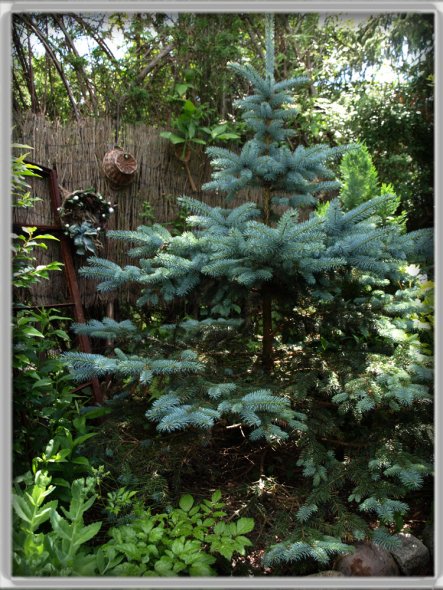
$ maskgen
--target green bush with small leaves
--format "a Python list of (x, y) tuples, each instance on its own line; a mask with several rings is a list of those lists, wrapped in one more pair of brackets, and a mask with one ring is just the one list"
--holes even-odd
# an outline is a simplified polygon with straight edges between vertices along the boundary
[(62, 507), (58, 500), (46, 500), (56, 489), (47, 471), (38, 470), (30, 480), (30, 476), (21, 479), (28, 485), (23, 490), (17, 482), (13, 500), (15, 519), (13, 546), (13, 575), (33, 576), (37, 575), (76, 576), (99, 575), (122, 576), (213, 576), (217, 573), (214, 567), (218, 555), (230, 560), (235, 553), (245, 555), (245, 548), (253, 544), (245, 535), (254, 529), (254, 519), (243, 517), (227, 523), (220, 491), (215, 491), (210, 500), (197, 504), (192, 496), (188, 494), (181, 497), (177, 508), (161, 514), (152, 514), (150, 510), (139, 509), (136, 517), (130, 524), (114, 527), (109, 532), (112, 539), (96, 548), (88, 544), (103, 527), (100, 521), (85, 524), (84, 515), (93, 505), (97, 497), (95, 491), (99, 477), (80, 478), (73, 481), (69, 487), (69, 508)]
[(235, 521), (227, 522), (220, 491), (215, 491), (210, 499), (197, 504), (191, 494), (181, 496), (178, 507), (162, 514), (152, 514), (149, 510), (141, 512), (130, 524), (110, 529), (111, 540), (101, 549), (109, 562), (121, 556), (125, 559), (110, 572), (102, 572), (120, 576), (211, 576), (216, 575), (215, 565), (218, 555), (230, 560), (235, 553), (244, 555), (246, 547), (251, 546), (251, 542), (245, 535), (254, 529), (254, 519), (243, 517)]

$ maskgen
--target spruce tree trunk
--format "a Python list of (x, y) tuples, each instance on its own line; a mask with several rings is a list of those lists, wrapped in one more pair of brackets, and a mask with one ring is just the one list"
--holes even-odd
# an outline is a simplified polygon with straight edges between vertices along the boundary
[(268, 285), (264, 285), (262, 289), (262, 317), (263, 325), (262, 348), (262, 362), (264, 370), (268, 373), (272, 371), (274, 363), (273, 354), (273, 343), (272, 320), (272, 299), (270, 290)]
[[(274, 363), (273, 354), (273, 340), (272, 317), (272, 297), (270, 288), (268, 284), (264, 284), (262, 288), (262, 318), (263, 324), (262, 347), (262, 364), (265, 372), (269, 373), (272, 371)], [(269, 226), (270, 224), (270, 212), (271, 192), (269, 189), (265, 189), (263, 196), (263, 213), (264, 223)]]

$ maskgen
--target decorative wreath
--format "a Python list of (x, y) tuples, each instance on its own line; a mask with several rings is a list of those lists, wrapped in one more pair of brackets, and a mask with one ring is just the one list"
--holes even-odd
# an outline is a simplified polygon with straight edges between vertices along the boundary
[(63, 199), (62, 206), (57, 209), (65, 229), (64, 233), (73, 239), (77, 254), (84, 255), (90, 252), (96, 255), (98, 249), (102, 247), (99, 234), (104, 231), (106, 223), (114, 210), (111, 202), (107, 202), (103, 196), (92, 189), (86, 189), (75, 191), (66, 195)]

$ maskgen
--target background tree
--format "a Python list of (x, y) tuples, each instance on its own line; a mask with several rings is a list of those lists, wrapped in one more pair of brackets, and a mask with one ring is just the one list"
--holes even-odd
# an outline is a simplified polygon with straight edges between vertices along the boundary
[[(141, 121), (160, 126), (170, 125), (180, 113), (181, 103), (177, 99), (177, 84), (203, 112), (201, 126), (210, 125), (226, 119), (241, 133), (244, 127), (232, 114), (232, 104), (246, 88), (236, 82), (226, 65), (230, 61), (257, 65), (264, 54), (264, 27), (259, 15), (213, 14), (209, 15), (179, 14), (85, 15), (15, 14), (13, 21), (13, 104), (16, 112), (28, 110), (63, 119), (90, 115), (114, 117), (116, 124)], [(380, 14), (355, 22), (336, 16), (313, 14), (277, 15), (276, 74), (287, 78), (307, 72), (312, 82), (298, 98), (301, 116), (291, 122), (303, 144), (322, 141), (337, 145), (354, 141), (365, 143), (370, 151), (382, 183), (393, 183), (407, 212), (409, 229), (433, 225), (433, 16), (426, 14)], [(120, 39), (122, 48), (114, 55), (110, 40)]]

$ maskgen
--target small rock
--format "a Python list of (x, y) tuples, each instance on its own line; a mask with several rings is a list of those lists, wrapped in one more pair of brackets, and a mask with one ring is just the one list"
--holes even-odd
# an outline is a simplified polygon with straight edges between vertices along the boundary
[(339, 571), (333, 570), (327, 570), (315, 574), (311, 574), (306, 577), (344, 577), (344, 574)]
[(336, 564), (336, 569), (346, 576), (399, 576), (399, 569), (397, 564), (389, 552), (372, 543), (359, 542), (355, 544), (355, 549), (354, 553), (345, 555), (339, 558)]
[(428, 549), (430, 553), (431, 558), (433, 559), (434, 557), (434, 525), (432, 524), (427, 524), (423, 530), (422, 535), (422, 540), (424, 544)]
[(392, 555), (396, 561), (400, 569), (401, 573), (407, 576), (422, 575), (426, 574), (429, 566), (430, 556), (428, 549), (420, 540), (411, 534), (404, 533), (400, 533), (396, 535), (401, 541), (401, 546), (398, 548), (391, 551)]

